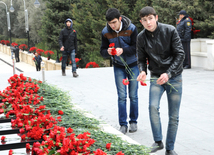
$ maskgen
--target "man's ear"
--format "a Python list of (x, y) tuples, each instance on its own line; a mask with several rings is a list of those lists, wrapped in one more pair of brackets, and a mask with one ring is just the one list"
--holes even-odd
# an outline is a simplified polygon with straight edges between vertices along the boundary
[(158, 21), (158, 15), (156, 15), (156, 21)]
[(122, 18), (120, 15), (119, 20), (121, 23)]

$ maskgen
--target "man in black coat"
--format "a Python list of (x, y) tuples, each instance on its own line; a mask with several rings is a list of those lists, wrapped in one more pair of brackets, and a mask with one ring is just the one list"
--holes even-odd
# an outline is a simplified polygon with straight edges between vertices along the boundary
[(191, 62), (190, 47), (191, 35), (192, 23), (188, 15), (185, 10), (181, 10), (179, 14), (179, 22), (177, 24), (177, 30), (181, 39), (181, 40), (185, 54), (185, 59), (183, 63), (184, 70), (185, 69), (190, 69), (191, 67)]
[(178, 126), (179, 118), (179, 112), (181, 100), (182, 92), (182, 75), (183, 67), (184, 53), (180, 38), (178, 33), (175, 27), (171, 25), (165, 24), (158, 22), (158, 16), (155, 10), (151, 7), (147, 6), (140, 10), (140, 21), (144, 28), (138, 35), (137, 42), (138, 66), (140, 73), (137, 79), (139, 81), (145, 81), (147, 76), (147, 59), (148, 61), (148, 68), (150, 71), (150, 79), (149, 102), (149, 112), (150, 122), (152, 130), (154, 143), (151, 148), (151, 153), (155, 152), (164, 148), (162, 132), (162, 127), (159, 108), (160, 109), (161, 98), (164, 92), (166, 92), (168, 104), (168, 126), (166, 140), (166, 150), (165, 155), (178, 155), (174, 150), (174, 146), (176, 138)]
[(62, 51), (62, 76), (66, 76), (65, 72), (66, 64), (68, 56), (70, 56), (72, 63), (72, 69), (73, 77), (78, 77), (78, 74), (76, 72), (76, 66), (75, 57), (77, 50), (77, 38), (76, 31), (72, 29), (73, 24), (72, 20), (68, 18), (68, 19), (65, 20), (65, 24), (66, 26), (65, 28), (61, 30), (60, 34), (59, 39), (60, 50)]
[(16, 62), (20, 62), (19, 53), (19, 49), (18, 45), (14, 47), (16, 48), (14, 50)]

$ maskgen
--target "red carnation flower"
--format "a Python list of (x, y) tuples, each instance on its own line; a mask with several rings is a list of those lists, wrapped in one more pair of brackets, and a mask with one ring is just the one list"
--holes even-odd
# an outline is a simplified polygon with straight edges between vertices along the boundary
[(0, 107), (1, 109), (4, 105), (4, 103), (0, 103)]
[(9, 153), (8, 155), (12, 155), (13, 154), (13, 150), (11, 149), (10, 148)]
[(2, 109), (0, 109), (0, 114), (4, 113), (4, 110)]
[(67, 130), (68, 133), (72, 133), (73, 131), (73, 130), (70, 126)]
[(91, 62), (87, 63), (85, 68), (89, 68), (89, 66), (93, 66), (91, 67), (95, 68), (100, 66), (95, 62)]
[(1, 137), (1, 141), (5, 141), (5, 138), (7, 137), (3, 136)]
[(22, 127), (23, 125), (22, 121), (21, 123), (20, 121), (18, 124), (18, 127)]
[(30, 150), (30, 144), (28, 143), (26, 143), (26, 149), (29, 150)]
[(59, 115), (63, 115), (63, 111), (61, 110), (59, 110), (58, 113)]
[(129, 84), (129, 80), (127, 79), (123, 79), (122, 83), (125, 85), (128, 85)]
[(114, 47), (111, 51), (112, 56), (113, 55), (116, 55), (117, 53), (116, 49)]
[(20, 129), (19, 130), (20, 133), (24, 133), (26, 131), (22, 128)]
[(142, 81), (140, 81), (140, 84), (143, 86), (147, 86), (147, 84)]
[(111, 48), (112, 48), (116, 45), (114, 43), (110, 43), (109, 46)]
[(124, 153), (122, 153), (122, 151), (119, 152), (115, 155), (124, 155)]
[(106, 145), (106, 149), (110, 150), (111, 146), (111, 143), (107, 143)]

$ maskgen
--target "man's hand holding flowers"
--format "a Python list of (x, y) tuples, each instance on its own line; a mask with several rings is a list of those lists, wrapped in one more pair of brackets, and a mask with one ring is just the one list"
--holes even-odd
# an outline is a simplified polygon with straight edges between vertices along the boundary
[(139, 75), (138, 74), (137, 81), (142, 81), (142, 82), (146, 80), (146, 76), (147, 76), (145, 72), (146, 71), (142, 71)]
[(164, 74), (161, 74), (159, 78), (157, 80), (157, 84), (162, 85), (166, 83), (167, 81), (168, 83), (169, 78), (167, 73), (162, 73)]

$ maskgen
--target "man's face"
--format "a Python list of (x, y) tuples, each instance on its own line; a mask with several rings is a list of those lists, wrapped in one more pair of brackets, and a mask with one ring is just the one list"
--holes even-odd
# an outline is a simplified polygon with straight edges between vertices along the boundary
[(180, 20), (185, 16), (181, 14), (180, 14), (179, 16), (179, 20)]
[(66, 22), (67, 27), (70, 27), (71, 26), (71, 22), (69, 21)]
[(158, 18), (157, 14), (156, 16), (152, 15), (147, 15), (149, 16), (142, 17), (140, 21), (141, 23), (144, 27), (146, 29), (151, 32), (155, 31), (156, 27), (157, 27), (157, 23), (156, 23), (158, 19)]
[(121, 23), (122, 17), (119, 17), (119, 19), (116, 18), (112, 19), (114, 20), (108, 21), (108, 25), (114, 30), (119, 31)]
[(38, 53), (35, 53), (35, 56), (38, 56)]

